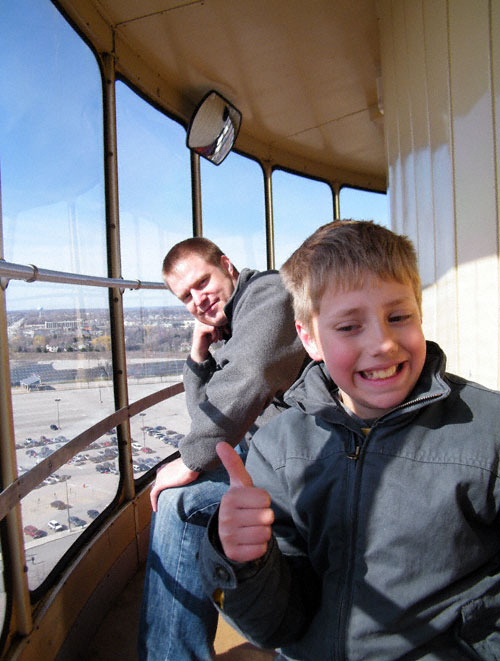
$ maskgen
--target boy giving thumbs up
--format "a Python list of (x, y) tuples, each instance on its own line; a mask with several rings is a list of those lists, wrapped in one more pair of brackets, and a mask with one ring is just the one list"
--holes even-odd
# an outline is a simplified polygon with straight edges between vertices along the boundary
[(228, 559), (241, 563), (256, 560), (265, 555), (271, 535), (271, 525), (274, 520), (274, 514), (270, 506), (271, 500), (269, 495), (264, 489), (254, 488), (253, 482), (240, 457), (228, 443), (222, 442), (217, 445), (216, 451), (227, 471), (230, 479), (230, 487), (228, 491), (222, 498), (219, 513), (219, 537), (224, 553)]

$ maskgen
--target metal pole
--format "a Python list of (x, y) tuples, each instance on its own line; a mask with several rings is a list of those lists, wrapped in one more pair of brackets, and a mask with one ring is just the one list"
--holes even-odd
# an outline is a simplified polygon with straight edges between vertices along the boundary
[(193, 236), (203, 236), (202, 215), (201, 186), (200, 156), (191, 150), (191, 179), (192, 203)]
[[(108, 276), (114, 278), (121, 278), (121, 262), (119, 228), (118, 172), (117, 159), (116, 113), (114, 57), (106, 52), (103, 57), (105, 80), (104, 100), (105, 112), (105, 175), (107, 214)], [(113, 383), (116, 409), (120, 409), (128, 405), (128, 390), (124, 331), (123, 288), (111, 288), (109, 292), (112, 347)], [(127, 419), (118, 428), (118, 446), (123, 478), (123, 492), (126, 499), (133, 499), (135, 495), (135, 487), (132, 467), (130, 423)]]
[(57, 425), (59, 430), (61, 428), (60, 423), (60, 415), (59, 402), (61, 401), (60, 398), (56, 398), (55, 400), (57, 407)]
[[(2, 280), (0, 290), (0, 380), (5, 387), (0, 388), (0, 453), (1, 489), (5, 488), (17, 480), (17, 469), (14, 426), (10, 383), (11, 383), (8, 346), (7, 317), (5, 290), (9, 282)], [(32, 611), (30, 601), (27, 570), (25, 571), (26, 561), (22, 528), (21, 505), (19, 504), (10, 510), (0, 525), (6, 526), (8, 550), (4, 549), (3, 555), (8, 564), (5, 570), (10, 572), (12, 578), (13, 592), (13, 620), (16, 624), (17, 631), (22, 635), (28, 635), (32, 629)], [(0, 259), (3, 259), (3, 230), (1, 200), (1, 176), (0, 178)]]
[(70, 512), (70, 508), (69, 499), (67, 479), (64, 480), (65, 483), (66, 493), (66, 499), (68, 524), (68, 528), (71, 532)]
[(340, 220), (340, 210), (339, 193), (340, 187), (338, 182), (334, 182), (331, 186), (333, 194), (333, 216), (334, 220)]
[(264, 175), (265, 197), (266, 230), (267, 269), (275, 269), (274, 229), (273, 210), (272, 183), (272, 168), (268, 162), (262, 166)]

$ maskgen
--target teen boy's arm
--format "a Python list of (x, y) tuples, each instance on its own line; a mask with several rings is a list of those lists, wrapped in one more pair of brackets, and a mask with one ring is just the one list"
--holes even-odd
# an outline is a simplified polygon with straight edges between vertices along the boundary
[[(281, 647), (298, 640), (308, 627), (315, 611), (315, 602), (320, 592), (317, 578), (303, 552), (291, 557), (283, 555), (270, 531), (273, 518), (268, 491), (254, 487), (250, 476), (236, 452), (224, 442), (217, 446), (217, 451), (230, 476), (230, 488), (222, 499), (218, 515), (214, 515), (200, 552), (200, 566), (205, 589), (222, 615), (243, 632), (248, 639), (259, 646), (270, 648)], [(256, 459), (253, 464), (258, 466), (259, 479), (270, 469)], [(295, 531), (290, 519), (290, 533), (286, 535), (288, 548)], [(255, 454), (251, 448), (253, 459)]]

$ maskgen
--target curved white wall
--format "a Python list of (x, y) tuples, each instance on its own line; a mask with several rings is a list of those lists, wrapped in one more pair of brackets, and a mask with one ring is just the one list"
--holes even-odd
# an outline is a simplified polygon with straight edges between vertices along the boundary
[(417, 246), (424, 291), (424, 327), (428, 338), (437, 340), (447, 353), (449, 370), (494, 388), (500, 388), (499, 206), (500, 188), (500, 0), (380, 0), (379, 5), (385, 120), (392, 226), (395, 231), (409, 235)]

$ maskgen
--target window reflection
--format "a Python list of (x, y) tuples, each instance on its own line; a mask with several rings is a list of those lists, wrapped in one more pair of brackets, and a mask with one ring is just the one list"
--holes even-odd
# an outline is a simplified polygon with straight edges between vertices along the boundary
[[(181, 381), (185, 359), (190, 350), (194, 320), (176, 298), (168, 299), (165, 292), (165, 304), (161, 306), (156, 305), (157, 291), (125, 291), (125, 337), (129, 401), (133, 402)], [(189, 428), (189, 419), (183, 393), (150, 408), (131, 419), (133, 470), (136, 477), (142, 475), (158, 462), (176, 450), (180, 436), (186, 433)], [(134, 305), (140, 292), (140, 304)]]
[[(39, 586), (72, 543), (112, 500), (116, 494), (119, 479), (117, 439), (115, 429), (89, 445), (85, 450), (77, 454), (56, 472), (49, 476), (34, 490), (23, 499), (21, 503), (29, 586), (31, 590)], [(42, 456), (45, 448), (49, 453), (60, 444), (54, 442), (58, 439), (45, 436), (30, 444), (30, 450), (36, 451), (36, 456), (31, 458), (36, 464), (38, 457)]]
[(339, 203), (341, 218), (357, 220), (372, 220), (386, 227), (390, 228), (390, 223), (388, 203), (388, 197), (385, 193), (381, 193), (353, 188), (345, 186), (341, 188), (339, 195)]
[[(135, 477), (139, 477), (151, 469), (161, 460), (176, 452), (180, 441), (189, 430), (190, 421), (185, 402), (185, 396), (183, 392), (150, 408), (131, 419), (133, 471)], [(139, 387), (133, 388), (134, 400), (139, 399), (138, 395), (144, 396), (157, 390), (147, 384), (143, 384)], [(172, 379), (173, 383), (179, 379)], [(169, 385), (168, 381), (165, 386)]]
[(275, 170), (272, 175), (273, 195), (273, 207), (275, 238), (275, 260), (276, 268), (280, 267), (283, 263), (302, 242), (320, 226), (333, 220), (333, 196), (330, 187), (322, 182), (286, 172), (281, 170)]
[[(95, 288), (11, 281), (6, 291), (12, 401), (18, 474), (23, 474), (47, 458), (73, 438), (114, 411), (110, 346), (110, 325), (107, 304), (107, 290)], [(116, 432), (98, 440), (58, 469), (22, 500), (21, 507), (30, 589), (36, 588), (75, 539), (90, 522), (94, 513), (102, 511), (116, 496), (119, 477), (118, 470)], [(28, 302), (34, 295), (38, 291), (36, 308)]]
[(201, 159), (201, 174), (203, 217), (203, 235), (216, 243), (227, 255), (239, 270), (245, 267), (263, 270), (267, 268), (265, 217), (264, 182), (262, 169), (255, 161), (232, 152), (219, 167)]
[[(125, 278), (161, 282), (161, 269), (164, 256), (172, 245), (192, 234), (190, 166), (190, 155), (185, 143), (185, 131), (183, 127), (155, 109), (119, 80), (116, 85), (119, 192), (122, 272)], [(164, 300), (165, 293), (156, 300)]]
[(0, 580), (0, 621), (4, 622), (6, 610), (7, 604), (7, 598), (5, 584), (5, 570), (3, 558), (3, 553), (0, 549), (0, 569), (2, 578)]
[(20, 0), (14, 3), (3, 3), (0, 18), (0, 43), (7, 44), (0, 59), (0, 86), (4, 93), (0, 107), (0, 152), (2, 156), (2, 196), (4, 255), (7, 260), (62, 271), (106, 275), (104, 181), (101, 77), (94, 55), (51, 4), (28, 0)]

